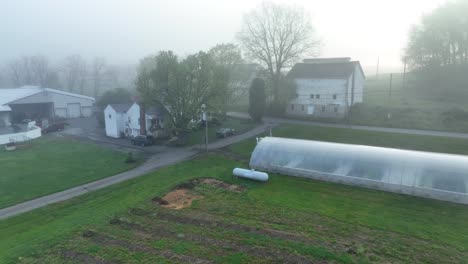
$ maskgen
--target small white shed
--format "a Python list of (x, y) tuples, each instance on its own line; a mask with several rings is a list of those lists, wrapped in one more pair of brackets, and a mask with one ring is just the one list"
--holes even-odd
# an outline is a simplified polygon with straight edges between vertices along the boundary
[(119, 138), (123, 136), (124, 130), (124, 119), (126, 118), (127, 112), (133, 104), (110, 104), (104, 109), (105, 128), (107, 136), (115, 138)]

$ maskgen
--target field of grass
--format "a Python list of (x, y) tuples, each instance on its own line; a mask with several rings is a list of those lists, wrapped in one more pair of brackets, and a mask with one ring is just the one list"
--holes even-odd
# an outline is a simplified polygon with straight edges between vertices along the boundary
[[(0, 222), (0, 263), (70, 263), (74, 261), (90, 263), (114, 263), (185, 263), (199, 261), (222, 263), (274, 263), (288, 261), (299, 263), (321, 262), (354, 263), (465, 263), (468, 257), (468, 206), (460, 205), (342, 185), (271, 174), (271, 180), (265, 184), (231, 178), (232, 167), (247, 165), (254, 140), (247, 140), (216, 154), (210, 154), (163, 169), (157, 172), (61, 203), (40, 209)], [(361, 131), (292, 126), (283, 126), (273, 130), (275, 136), (287, 136), (320, 140), (399, 147), (405, 144), (414, 149), (439, 151), (466, 154), (468, 141), (429, 137), (420, 140), (404, 135)], [(151, 200), (155, 197), (161, 197), (181, 183), (200, 177), (211, 177), (245, 187), (245, 191), (237, 192), (202, 184), (188, 187), (193, 194), (205, 197), (194, 202), (192, 207), (179, 210), (165, 209)], [(232, 152), (236, 152), (237, 160), (232, 159)]]
[[(221, 125), (214, 126), (208, 123), (208, 136), (209, 142), (213, 142), (219, 140), (216, 136), (216, 131), (220, 128), (231, 128), (236, 130), (236, 133), (240, 134), (252, 129), (256, 124), (248, 120), (241, 119), (228, 117), (226, 120), (222, 121)], [(202, 128), (198, 130), (193, 132), (189, 135), (188, 144), (189, 145), (204, 144), (205, 136), (205, 131), (203, 126)]]
[(378, 77), (373, 76), (368, 78), (365, 83), (364, 104), (358, 105), (353, 108), (351, 118), (353, 124), (372, 125), (377, 126), (410, 128), (461, 132), (468, 132), (468, 123), (464, 121), (468, 118), (468, 108), (465, 102), (468, 97), (468, 91), (464, 88), (450, 87), (431, 85), (421, 85), (414, 74), (407, 74), (407, 86), (403, 86), (403, 74), (393, 74), (392, 83), (392, 89), (390, 93), (390, 75), (386, 74)]
[(110, 176), (129, 169), (135, 167), (137, 163), (129, 164), (123, 163), (128, 155), (112, 151), (95, 145), (82, 143), (68, 139), (60, 139), (44, 138), (35, 141), (23, 148), (10, 152), (0, 150), (0, 209), (14, 204), (59, 191), (85, 183)]
[[(468, 140), (455, 138), (413, 135), (396, 133), (390, 133), (350, 129), (336, 128), (328, 128), (315, 126), (299, 125), (282, 125), (271, 130), (274, 137), (282, 137), (323, 141), (341, 143), (397, 148), (423, 151), (447, 153), (464, 155), (468, 155)], [(229, 149), (237, 154), (244, 155), (251, 153), (254, 148), (256, 143), (256, 139), (250, 139), (230, 146)]]

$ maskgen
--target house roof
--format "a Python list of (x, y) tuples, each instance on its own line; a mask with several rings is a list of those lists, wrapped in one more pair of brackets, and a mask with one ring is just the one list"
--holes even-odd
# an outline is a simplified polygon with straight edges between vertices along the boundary
[(360, 64), (358, 61), (342, 61), (340, 62), (311, 63), (298, 63), (291, 69), (287, 75), (289, 78), (296, 79), (342, 79), (349, 78), (357, 65), (364, 77), (364, 73)]
[(123, 104), (108, 104), (118, 113), (126, 113), (130, 108), (133, 104), (134, 103), (125, 103)]
[(90, 100), (95, 101), (93, 97), (86, 96), (78, 94), (62, 91), (50, 88), (42, 88), (38, 86), (23, 86), (19, 88), (0, 89), (0, 111), (11, 111), (11, 108), (7, 105), (10, 103), (21, 99), (30, 96), (37, 94), (44, 91), (76, 97)]
[(36, 87), (32, 86), (27, 86), (29, 87), (10, 89), (0, 89), (0, 111), (11, 111), (11, 109), (8, 105), (10, 102), (38, 93), (38, 89)]

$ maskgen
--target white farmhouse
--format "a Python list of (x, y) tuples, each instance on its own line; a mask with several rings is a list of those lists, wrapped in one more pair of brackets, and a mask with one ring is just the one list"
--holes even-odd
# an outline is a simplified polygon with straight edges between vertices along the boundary
[(296, 64), (290, 71), (287, 76), (295, 82), (296, 86), (296, 97), (287, 104), (286, 114), (293, 116), (305, 116), (325, 118), (337, 118), (346, 116), (351, 106), (357, 103), (363, 103), (363, 89), (365, 80), (365, 76), (359, 61), (353, 61), (349, 58), (325, 58), (323, 59), (307, 59), (300, 63)]
[(163, 127), (163, 117), (162, 112), (155, 108), (145, 109), (145, 123), (146, 131), (142, 131), (143, 127), (141, 125), (142, 120), (140, 118), (142, 110), (137, 103), (131, 103), (127, 104), (110, 104), (104, 109), (105, 127), (107, 136), (115, 138), (129, 137), (133, 137), (144, 134), (153, 135), (155, 138)]
[(57, 117), (62, 118), (70, 118), (87, 117), (92, 115), (95, 99), (91, 97), (49, 88), (44, 88), (37, 86), (22, 86), (24, 87), (9, 89), (0, 89), (0, 126), (9, 126), (12, 122), (24, 119), (29, 119), (33, 120), (40, 119), (48, 119), (52, 120)]

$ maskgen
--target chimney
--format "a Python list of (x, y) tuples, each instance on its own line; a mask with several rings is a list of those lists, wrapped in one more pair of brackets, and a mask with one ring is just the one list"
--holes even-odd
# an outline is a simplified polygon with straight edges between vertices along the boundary
[(146, 116), (145, 105), (141, 103), (140, 106), (140, 135), (147, 135), (146, 124)]

